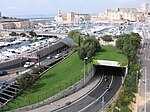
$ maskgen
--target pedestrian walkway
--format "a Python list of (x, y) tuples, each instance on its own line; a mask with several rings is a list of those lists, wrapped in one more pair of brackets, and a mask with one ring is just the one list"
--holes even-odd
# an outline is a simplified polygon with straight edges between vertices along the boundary
[(71, 102), (72, 102), (78, 99), (82, 96), (87, 93), (93, 88), (95, 87), (100, 80), (100, 77), (96, 76), (98, 77), (94, 77), (89, 83), (90, 84), (88, 84), (83, 88), (76, 92), (68, 96), (57, 101), (47, 105), (37, 108), (33, 110), (27, 111), (30, 112), (49, 112), (53, 110), (57, 109), (66, 105), (66, 103)]

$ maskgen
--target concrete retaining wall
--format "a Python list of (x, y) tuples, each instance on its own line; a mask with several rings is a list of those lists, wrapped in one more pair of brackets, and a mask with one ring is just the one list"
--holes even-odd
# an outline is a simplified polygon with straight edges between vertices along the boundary
[(24, 65), (24, 64), (27, 60), (27, 58), (23, 58), (21, 59), (17, 58), (19, 59), (10, 60), (3, 62), (5, 63), (0, 63), (0, 69), (9, 69), (19, 67)]
[[(54, 44), (48, 47), (46, 47), (42, 49), (41, 49), (38, 51), (37, 51), (31, 55), (33, 55), (38, 56), (38, 54), (40, 58), (42, 58), (50, 54), (51, 53), (56, 54), (57, 52), (57, 51), (66, 46), (64, 43), (60, 42), (55, 44)], [(0, 69), (10, 69), (18, 67), (25, 65), (24, 64), (28, 59), (23, 57), (21, 58), (23, 59), (19, 58), (13, 60), (9, 60), (2, 63), (0, 63)]]
[[(14, 110), (13, 112), (28, 111), (39, 107), (43, 106), (47, 104), (49, 104), (60, 99), (73, 93), (77, 91), (83, 87), (84, 86), (83, 79), (80, 80), (80, 81), (76, 83), (72, 86), (68, 88), (60, 93), (58, 93), (58, 94), (43, 101), (36, 104), (34, 104), (30, 106), (25, 107), (18, 109)], [(95, 71), (95, 67), (93, 66), (90, 72), (89, 73), (89, 74), (86, 78), (85, 82), (86, 84), (94, 77)]]

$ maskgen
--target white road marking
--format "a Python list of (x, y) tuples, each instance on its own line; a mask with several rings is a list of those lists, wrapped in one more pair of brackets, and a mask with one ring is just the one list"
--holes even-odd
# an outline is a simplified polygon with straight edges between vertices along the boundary
[(63, 107), (55, 111), (55, 110), (53, 111), (57, 112), (70, 106), (81, 100), (87, 96), (97, 88), (101, 83), (103, 79), (103, 77), (102, 77), (99, 84), (96, 86), (88, 93), (81, 98), (80, 98), (69, 105)]
[[(79, 111), (77, 112), (81, 112), (88, 108), (99, 100), (101, 99), (99, 98), (103, 98), (101, 97), (105, 95), (104, 94), (109, 90), (105, 90), (105, 92), (97, 99), (90, 104), (85, 107)], [(113, 80), (113, 76), (112, 74), (112, 79), (110, 84), (109, 87), (111, 87)]]

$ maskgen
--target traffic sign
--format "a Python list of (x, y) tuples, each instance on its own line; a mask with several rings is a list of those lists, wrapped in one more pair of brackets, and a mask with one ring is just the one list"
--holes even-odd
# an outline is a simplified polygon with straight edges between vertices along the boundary
[(101, 105), (102, 107), (103, 108), (105, 104), (104, 99), (104, 97), (102, 97)]

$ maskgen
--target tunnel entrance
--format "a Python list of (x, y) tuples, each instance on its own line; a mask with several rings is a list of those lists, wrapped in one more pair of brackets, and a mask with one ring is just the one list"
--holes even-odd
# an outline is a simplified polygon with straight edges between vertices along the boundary
[(126, 68), (117, 67), (109, 66), (105, 66), (101, 65), (100, 67), (100, 65), (96, 65), (95, 68), (96, 70), (95, 75), (103, 75), (110, 76), (108, 75), (119, 76), (124, 77), (125, 76)]

